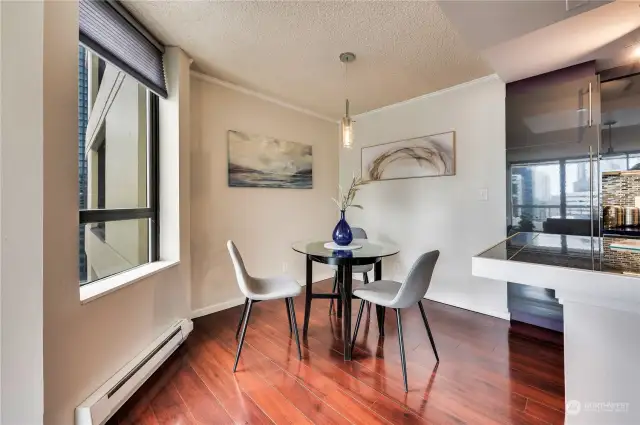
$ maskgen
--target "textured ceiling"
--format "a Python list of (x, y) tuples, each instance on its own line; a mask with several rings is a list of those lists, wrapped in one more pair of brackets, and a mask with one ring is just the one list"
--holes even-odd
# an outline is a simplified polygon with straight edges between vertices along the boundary
[(357, 54), (357, 61), (349, 65), (347, 89), (354, 115), (487, 75), (492, 72), (476, 52), (469, 49), (458, 35), (437, 4), (429, 1), (336, 2), (273, 2), (125, 1), (127, 8), (167, 45), (179, 45), (195, 60), (195, 68), (209, 75), (267, 94), (336, 119), (343, 114), (345, 93), (344, 68), (337, 58), (342, 51), (351, 51)]

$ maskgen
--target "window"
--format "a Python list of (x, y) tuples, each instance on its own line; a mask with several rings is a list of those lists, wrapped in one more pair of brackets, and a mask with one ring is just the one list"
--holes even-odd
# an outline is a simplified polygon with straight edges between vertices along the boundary
[(79, 197), (80, 201), (79, 222), (79, 270), (80, 284), (84, 285), (147, 263), (158, 260), (158, 174), (158, 97), (132, 77), (81, 45), (79, 51), (79, 112), (78, 119)]

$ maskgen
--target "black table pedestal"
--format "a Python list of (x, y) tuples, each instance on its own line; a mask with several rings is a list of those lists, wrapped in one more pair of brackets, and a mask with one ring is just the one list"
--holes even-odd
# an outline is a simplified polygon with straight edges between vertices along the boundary
[(313, 297), (312, 288), (312, 266), (313, 262), (311, 256), (307, 255), (306, 258), (306, 283), (305, 290), (306, 288), (305, 309), (305, 313), (303, 329), (303, 336), (306, 336), (308, 332), (309, 320), (310, 316), (311, 302)]
[(342, 275), (342, 299), (344, 304), (342, 317), (343, 323), (344, 353), (344, 360), (351, 360), (351, 316), (352, 294), (352, 268), (351, 264), (339, 265), (338, 270), (339, 275)]
[[(378, 322), (378, 328), (380, 336), (384, 337), (384, 330), (385, 312), (385, 308), (380, 306), (376, 306), (376, 311)], [(378, 281), (382, 279), (382, 260), (380, 260), (374, 264), (374, 281)]]
[[(312, 272), (314, 257), (307, 254), (306, 259), (305, 315), (303, 329), (303, 334), (305, 337), (308, 333), (312, 299), (316, 298), (327, 299), (336, 299), (341, 302), (342, 312), (344, 348), (344, 360), (351, 360), (351, 318), (352, 320), (351, 310), (353, 297), (352, 292), (352, 275), (353, 271), (352, 264), (348, 262), (337, 265), (337, 275), (338, 275), (340, 295), (336, 294), (314, 294), (312, 290)], [(380, 331), (380, 335), (384, 336), (384, 326), (385, 308), (376, 306), (378, 325)], [(380, 280), (382, 271), (381, 259), (377, 259), (375, 263), (374, 275), (376, 280)]]

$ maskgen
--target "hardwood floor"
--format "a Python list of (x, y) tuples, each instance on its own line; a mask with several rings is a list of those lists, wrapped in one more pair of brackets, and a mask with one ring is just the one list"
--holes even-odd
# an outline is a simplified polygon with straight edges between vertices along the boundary
[[(194, 331), (185, 343), (110, 420), (109, 424), (372, 424), (562, 424), (564, 420), (564, 385), (562, 335), (524, 325), (510, 327), (508, 322), (433, 302), (424, 302), (441, 360), (437, 366), (417, 306), (403, 312), (409, 393), (403, 391), (395, 313), (386, 313), (386, 338), (378, 338), (375, 310), (364, 315), (352, 363), (343, 361), (340, 323), (335, 316), (328, 317), (329, 300), (314, 300), (308, 337), (303, 339), (303, 361), (298, 361), (295, 343), (290, 337), (284, 300), (255, 304), (237, 373), (231, 373), (236, 349), (235, 330), (242, 307), (235, 308), (196, 319)], [(295, 300), (298, 323), (302, 323), (305, 301), (303, 296)], [(330, 291), (331, 281), (314, 285), (314, 291)], [(359, 300), (355, 300), (352, 312), (357, 313)]]

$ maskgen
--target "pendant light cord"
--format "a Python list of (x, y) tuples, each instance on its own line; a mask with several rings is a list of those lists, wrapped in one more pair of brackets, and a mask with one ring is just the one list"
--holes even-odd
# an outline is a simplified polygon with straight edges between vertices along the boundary
[(348, 118), (349, 116), (349, 107), (348, 76), (348, 67), (349, 63), (348, 62), (344, 62), (344, 92), (346, 97), (345, 102), (345, 113)]
[[(347, 68), (348, 64), (349, 63), (345, 62), (343, 64), (344, 67), (343, 72), (343, 92), (345, 95), (345, 106), (346, 104), (346, 99), (348, 99), (348, 94), (347, 75)], [(346, 110), (346, 105), (345, 108)]]

